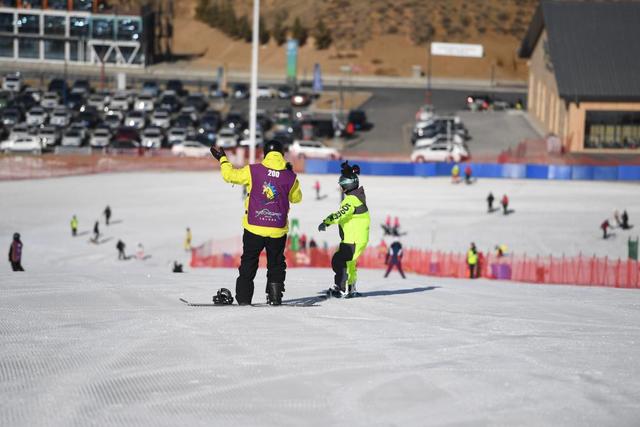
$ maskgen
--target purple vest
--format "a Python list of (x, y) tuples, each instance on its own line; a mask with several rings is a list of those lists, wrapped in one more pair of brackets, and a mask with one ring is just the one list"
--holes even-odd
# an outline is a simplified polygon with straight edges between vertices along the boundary
[(249, 197), (248, 210), (247, 214), (248, 218), (248, 223), (251, 225), (276, 228), (282, 228), (286, 226), (288, 221), (289, 201), (289, 193), (295, 182), (297, 176), (294, 172), (287, 170), (277, 170), (269, 169), (261, 164), (251, 164), (250, 168), (252, 187)]
[(20, 262), (21, 260), (22, 243), (18, 241), (13, 241), (11, 245), (12, 250), (11, 251), (11, 262)]

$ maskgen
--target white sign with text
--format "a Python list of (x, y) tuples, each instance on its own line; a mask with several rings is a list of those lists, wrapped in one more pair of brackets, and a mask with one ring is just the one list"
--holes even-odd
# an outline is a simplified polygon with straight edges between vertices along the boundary
[(447, 56), (464, 57), (481, 58), (483, 55), (483, 46), (475, 44), (447, 43), (439, 42), (431, 42), (431, 55), (438, 56)]

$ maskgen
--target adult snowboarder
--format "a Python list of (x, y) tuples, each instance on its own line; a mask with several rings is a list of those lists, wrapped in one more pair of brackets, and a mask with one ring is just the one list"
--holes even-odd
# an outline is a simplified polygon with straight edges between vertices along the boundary
[(71, 229), (72, 235), (73, 236), (75, 237), (77, 235), (78, 225), (78, 221), (76, 215), (73, 215), (73, 216), (70, 222)]
[(94, 243), (98, 243), (98, 242), (100, 235), (99, 226), (99, 222), (100, 221), (96, 220), (93, 230), (94, 235), (93, 240)]
[(631, 228), (631, 226), (629, 223), (629, 217), (627, 212), (625, 208), (623, 211), (621, 218), (622, 222), (621, 228), (626, 230)]
[(504, 194), (501, 200), (501, 204), (503, 209), (503, 214), (506, 215), (509, 213), (508, 208), (509, 203), (509, 199), (506, 194)]
[(118, 240), (116, 247), (118, 251), (118, 259), (121, 260), (126, 260), (128, 259), (125, 253), (125, 249), (126, 245), (125, 244), (122, 240)]
[(384, 276), (386, 279), (395, 265), (399, 272), (403, 279), (407, 278), (406, 277), (402, 268), (402, 263), (403, 251), (401, 242), (395, 240), (390, 246), (386, 256), (385, 263), (388, 267)]
[(107, 205), (103, 212), (103, 213), (105, 217), (105, 222), (108, 227), (110, 220), (112, 214), (111, 209), (109, 205)]
[(360, 170), (357, 165), (350, 166), (346, 161), (342, 165), (342, 172), (338, 182), (345, 195), (339, 210), (326, 217), (318, 227), (318, 231), (325, 231), (327, 226), (338, 223), (341, 240), (338, 251), (332, 257), (332, 268), (335, 274), (334, 281), (335, 287), (329, 290), (333, 296), (343, 296), (350, 297), (354, 294), (357, 278), (357, 260), (366, 248), (369, 239), (370, 217), (366, 202), (366, 197), (363, 187), (360, 187), (358, 175)]
[(493, 203), (495, 199), (492, 193), (493, 192), (490, 192), (486, 200), (487, 200), (488, 210), (489, 213), (493, 212)]
[(290, 164), (286, 162), (283, 155), (285, 149), (279, 140), (270, 140), (264, 146), (264, 158), (262, 162), (245, 166), (239, 169), (233, 167), (227, 158), (224, 149), (212, 146), (210, 150), (212, 154), (220, 163), (222, 178), (229, 183), (244, 185), (248, 187), (248, 196), (245, 200), (245, 214), (243, 218), (243, 252), (236, 285), (236, 299), (239, 305), (251, 305), (254, 289), (254, 279), (257, 271), (260, 253), (266, 248), (267, 256), (267, 283), (266, 287), (267, 303), (273, 305), (281, 305), (282, 295), (285, 290), (286, 262), (284, 254), (288, 230), (288, 216), (290, 203), (298, 203), (303, 199), (298, 180)]
[(20, 239), (20, 234), (16, 232), (13, 235), (13, 239), (10, 245), (8, 257), (10, 263), (13, 271), (24, 271), (24, 270), (21, 264), (22, 250), (23, 245)]

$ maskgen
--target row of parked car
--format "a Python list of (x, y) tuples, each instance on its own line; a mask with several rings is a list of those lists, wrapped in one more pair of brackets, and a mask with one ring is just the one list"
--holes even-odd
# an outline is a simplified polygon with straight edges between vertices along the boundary
[(411, 141), (414, 147), (410, 160), (416, 162), (438, 162), (453, 161), (458, 162), (467, 159), (470, 155), (466, 142), (471, 138), (468, 131), (458, 116), (439, 116), (432, 105), (427, 104), (420, 107), (416, 113), (416, 121), (412, 133)]
[[(52, 79), (45, 92), (30, 88), (22, 84), (10, 86), (11, 80), (6, 78), (2, 86), (7, 89), (0, 92), (0, 118), (4, 134), (0, 150), (38, 152), (60, 146), (124, 149), (139, 148), (153, 149), (170, 147), (176, 154), (185, 155), (208, 153), (209, 146), (214, 143), (222, 147), (231, 148), (249, 144), (248, 120), (239, 110), (222, 113), (229, 97), (240, 98), (247, 96), (243, 85), (232, 86), (231, 96), (212, 89), (208, 94), (189, 94), (178, 80), (169, 81), (163, 90), (154, 82), (145, 82), (140, 90), (116, 91), (94, 90), (87, 80), (77, 80), (71, 87), (62, 79)], [(298, 156), (316, 156), (323, 151), (327, 157), (338, 158), (338, 153), (319, 142), (310, 141), (293, 143), (302, 137), (303, 127), (310, 124), (318, 131), (322, 131), (333, 137), (333, 131), (323, 130), (332, 120), (318, 118), (305, 111), (295, 111), (289, 106), (277, 108), (274, 112), (258, 111), (257, 145), (261, 145), (267, 133), (291, 145)], [(268, 92), (270, 97), (283, 98), (286, 93), (285, 86)]]

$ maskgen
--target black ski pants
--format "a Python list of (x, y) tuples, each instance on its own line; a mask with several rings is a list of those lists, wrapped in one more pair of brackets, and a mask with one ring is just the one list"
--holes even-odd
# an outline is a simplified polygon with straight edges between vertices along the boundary
[(284, 253), (287, 237), (286, 235), (279, 238), (274, 238), (259, 236), (244, 229), (243, 240), (243, 252), (239, 269), (239, 275), (236, 282), (236, 298), (238, 303), (251, 303), (252, 298), (254, 291), (254, 279), (258, 270), (259, 258), (262, 250), (266, 248), (267, 258), (267, 283), (284, 283), (286, 275), (286, 262)]
[(12, 270), (15, 271), (24, 271), (23, 267), (22, 266), (20, 261), (16, 262), (11, 262)]
[(333, 256), (331, 262), (332, 268), (335, 274), (334, 278), (334, 282), (342, 291), (346, 291), (346, 284), (348, 277), (347, 262), (352, 260), (355, 252), (355, 244), (340, 243), (338, 250)]
[(406, 278), (402, 268), (402, 264), (400, 259), (395, 259), (394, 261), (393, 257), (388, 263), (388, 267), (384, 276), (385, 278), (388, 277), (394, 266), (397, 268), (400, 274), (403, 278)]

